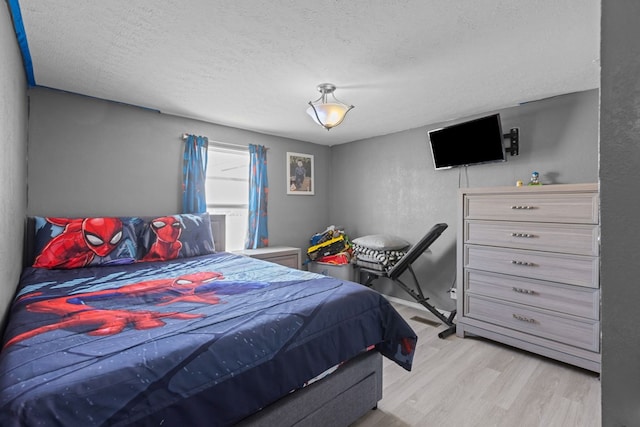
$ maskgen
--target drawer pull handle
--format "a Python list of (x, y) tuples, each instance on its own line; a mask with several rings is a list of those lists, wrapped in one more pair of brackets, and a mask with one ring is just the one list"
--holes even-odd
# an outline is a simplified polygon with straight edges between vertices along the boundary
[(525, 266), (535, 266), (535, 264), (530, 262), (520, 261), (515, 260), (511, 260), (511, 264)]
[(533, 323), (537, 322), (534, 320), (536, 319), (530, 318), (516, 314), (513, 314), (513, 318), (517, 320), (529, 323)]
[(532, 295), (535, 294), (535, 291), (521, 288), (513, 287), (513, 291), (519, 293)]
[(514, 205), (510, 207), (512, 208), (510, 209), (517, 210), (529, 210), (536, 209), (536, 207), (534, 206), (524, 205), (522, 206), (518, 205)]
[(527, 233), (518, 233), (512, 232), (511, 235), (512, 237), (527, 238), (531, 238), (535, 237), (535, 235)]

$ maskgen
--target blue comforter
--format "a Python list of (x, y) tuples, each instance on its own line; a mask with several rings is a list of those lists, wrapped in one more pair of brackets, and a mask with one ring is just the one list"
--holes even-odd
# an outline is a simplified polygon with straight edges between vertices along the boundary
[(409, 371), (417, 335), (382, 296), (364, 286), (227, 253), (171, 261), (66, 270), (25, 269), (12, 307), (0, 357), (0, 426), (54, 426), (147, 425), (166, 425), (202, 413), (206, 425), (230, 425), (294, 390), (331, 367), (355, 356), (371, 346)]

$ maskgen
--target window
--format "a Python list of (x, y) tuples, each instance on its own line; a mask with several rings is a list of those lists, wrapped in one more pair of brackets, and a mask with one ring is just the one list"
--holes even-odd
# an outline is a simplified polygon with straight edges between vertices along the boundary
[(206, 187), (207, 209), (209, 213), (226, 215), (226, 251), (243, 250), (247, 230), (248, 212), (249, 166), (249, 150), (216, 147), (209, 144)]

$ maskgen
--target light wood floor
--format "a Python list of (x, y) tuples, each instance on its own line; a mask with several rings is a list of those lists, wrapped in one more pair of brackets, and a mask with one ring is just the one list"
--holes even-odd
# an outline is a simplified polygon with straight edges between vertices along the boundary
[(395, 307), (415, 330), (419, 338), (412, 371), (409, 373), (384, 357), (383, 396), (377, 410), (373, 410), (353, 425), (358, 427), (423, 426), (480, 426), (527, 427), (531, 426), (558, 427), (597, 427), (601, 425), (600, 380), (597, 374), (479, 338), (459, 338), (455, 335), (444, 339), (437, 338), (437, 332), (445, 328), (430, 325), (418, 319), (434, 319), (428, 312), (394, 303)]

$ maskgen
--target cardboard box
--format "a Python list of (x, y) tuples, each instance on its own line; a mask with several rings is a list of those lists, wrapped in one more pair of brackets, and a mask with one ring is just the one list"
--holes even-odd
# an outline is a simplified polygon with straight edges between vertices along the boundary
[(307, 264), (308, 266), (308, 271), (332, 277), (339, 279), (349, 281), (354, 281), (354, 270), (352, 264), (339, 264), (341, 265), (323, 263), (319, 262), (311, 262)]

